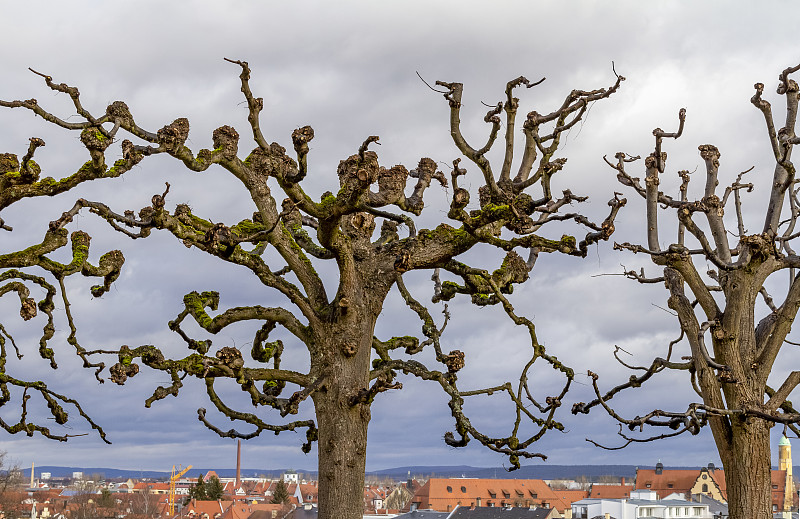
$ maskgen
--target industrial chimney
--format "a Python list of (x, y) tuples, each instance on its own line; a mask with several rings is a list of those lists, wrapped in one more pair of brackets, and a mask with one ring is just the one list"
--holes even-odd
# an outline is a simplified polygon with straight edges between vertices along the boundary
[(240, 487), (241, 481), (241, 440), (237, 440), (237, 452), (236, 475), (236, 480), (234, 492)]

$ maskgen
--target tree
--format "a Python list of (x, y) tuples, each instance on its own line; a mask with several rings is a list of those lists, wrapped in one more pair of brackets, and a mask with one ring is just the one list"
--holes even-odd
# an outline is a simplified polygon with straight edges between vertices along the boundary
[(280, 479), (276, 482), (274, 491), (272, 496), (269, 503), (278, 504), (288, 504), (290, 499), (287, 487), (283, 479)]
[(97, 494), (93, 491), (85, 489), (80, 489), (78, 493), (72, 496), (69, 503), (69, 508), (71, 512), (71, 516), (77, 519), (95, 519), (100, 517), (104, 517), (108, 514), (104, 509), (102, 512), (98, 510), (98, 505), (95, 501)]
[(197, 500), (201, 501), (209, 499), (207, 493), (203, 474), (200, 474), (197, 481), (189, 490), (189, 494), (186, 499), (184, 504), (185, 504), (193, 500)]
[[(667, 286), (669, 307), (677, 316), (681, 337), (667, 345), (665, 357), (656, 357), (649, 367), (629, 367), (644, 372), (603, 394), (599, 389), (596, 374), (591, 374), (597, 399), (587, 404), (577, 403), (572, 412), (587, 412), (598, 405), (631, 430), (647, 425), (670, 428), (674, 431), (643, 439), (620, 433), (627, 442), (646, 441), (688, 433), (697, 434), (702, 427), (709, 426), (725, 470), (730, 519), (771, 518), (770, 429), (777, 423), (796, 430), (800, 417), (787, 398), (800, 382), (800, 371), (793, 371), (781, 382), (768, 380), (800, 306), (800, 258), (793, 249), (800, 206), (794, 166), (791, 160), (793, 146), (800, 141), (795, 132), (798, 107), (798, 84), (787, 76), (800, 69), (800, 65), (782, 71), (777, 92), (786, 99), (786, 117), (783, 127), (776, 131), (770, 103), (762, 97), (764, 85), (758, 82), (751, 103), (763, 113), (775, 162), (773, 181), (760, 233), (748, 234), (742, 203), (742, 191), (752, 191), (754, 185), (743, 182), (744, 171), (720, 194), (717, 189), (721, 153), (715, 146), (707, 144), (698, 147), (705, 166), (705, 181), (701, 199), (689, 200), (689, 171), (680, 171), (680, 195), (677, 199), (659, 191), (660, 175), (665, 172), (666, 153), (662, 151), (663, 140), (682, 136), (686, 111), (681, 109), (677, 133), (654, 129), (655, 149), (645, 160), (645, 184), (628, 172), (630, 163), (640, 158), (617, 152), (616, 163), (608, 163), (616, 170), (619, 181), (639, 194), (646, 204), (647, 245), (615, 244), (617, 249), (646, 254), (654, 264), (663, 269), (660, 276), (648, 277), (644, 271), (627, 270), (625, 276), (640, 283)], [(631, 419), (622, 417), (608, 403), (621, 390), (640, 386), (659, 373), (673, 370), (689, 374), (690, 383), (701, 399), (681, 412), (654, 410)], [(659, 207), (677, 212), (677, 238), (668, 247), (660, 246), (665, 237), (658, 221)], [(735, 224), (724, 218), (724, 209), (732, 201)], [(773, 279), (779, 274), (789, 274), (787, 289)], [(776, 300), (766, 288), (783, 292)], [(688, 345), (688, 351), (682, 356), (677, 349)], [(731, 243), (729, 236), (738, 237), (738, 243)]]
[(107, 488), (101, 489), (101, 495), (99, 499), (98, 497), (97, 504), (98, 506), (104, 508), (111, 508), (116, 505), (116, 501), (111, 493)]
[(217, 500), (221, 499), (224, 493), (224, 488), (219, 478), (215, 476), (211, 476), (209, 480), (205, 490), (206, 496), (208, 500)]
[(151, 490), (151, 486), (147, 485), (141, 492), (137, 492), (130, 494), (129, 505), (130, 514), (140, 518), (154, 518), (159, 516), (159, 495), (155, 493)]
[(7, 451), (0, 451), (0, 511), (6, 519), (15, 519), (24, 514), (24, 510), (20, 508), (22, 500), (26, 497), (26, 493), (22, 492), (22, 485), (24, 481), (18, 465), (9, 459)]
[[(252, 432), (222, 431), (199, 408), (198, 419), (222, 437), (252, 438), (264, 431), (306, 430), (305, 452), (318, 440), (320, 519), (361, 517), (367, 436), (372, 401), (380, 392), (401, 388), (400, 372), (438, 384), (448, 397), (456, 432), (446, 432), (445, 443), (458, 448), (473, 439), (508, 458), (512, 467), (519, 467), (519, 457), (545, 457), (528, 448), (549, 429), (563, 429), (555, 414), (572, 380), (573, 371), (545, 351), (530, 320), (517, 315), (508, 297), (515, 285), (526, 281), (539, 254), (554, 252), (584, 258), (589, 246), (612, 235), (615, 215), (626, 200), (613, 198), (609, 215), (600, 225), (577, 213), (562, 212), (565, 206), (586, 200), (568, 190), (554, 196), (550, 182), (567, 161), (557, 156), (563, 135), (580, 121), (592, 103), (614, 94), (624, 79), (618, 75), (611, 87), (588, 91), (574, 89), (556, 109), (546, 114), (530, 111), (522, 125), (524, 143), (520, 160), (514, 141), (519, 100), (513, 96), (515, 89), (539, 85), (521, 76), (507, 83), (503, 99), (484, 116), (490, 132), (484, 146), (471, 146), (461, 132), (462, 84), (436, 82), (449, 105), (450, 132), (457, 149), (481, 172), (477, 205), (459, 179), (468, 173), (455, 159), (450, 176), (453, 188), (448, 217), (456, 227), (437, 221), (434, 228), (418, 230), (415, 220), (426, 206), (422, 198), (433, 181), (448, 187), (448, 178), (431, 158), (423, 158), (412, 171), (401, 165), (383, 168), (370, 148), (379, 138), (371, 135), (338, 168), (338, 193), (326, 192), (317, 200), (301, 186), (311, 168), (308, 161), (313, 129), (307, 125), (292, 132), (293, 159), (279, 143), (268, 143), (259, 125), (263, 101), (252, 94), (248, 63), (228, 60), (238, 66), (255, 150), (240, 159), (238, 131), (225, 125), (212, 132), (213, 147), (195, 152), (188, 148), (189, 120), (180, 118), (154, 132), (139, 127), (126, 103), (115, 101), (98, 117), (84, 107), (78, 89), (41, 74), (50, 90), (69, 95), (81, 120), (69, 122), (46, 111), (35, 101), (0, 101), (0, 106), (28, 109), (61, 128), (78, 131), (91, 159), (61, 181), (43, 177), (32, 156), (45, 142), (34, 137), (24, 158), (4, 154), (0, 179), (0, 210), (26, 198), (62, 193), (88, 181), (119, 177), (154, 155), (171, 156), (196, 173), (217, 165), (236, 177), (255, 206), (253, 216), (236, 224), (214, 223), (184, 203), (168, 209), (169, 185), (138, 213), (81, 198), (49, 226), (41, 243), (0, 256), (5, 292), (15, 291), (21, 300), (21, 317), (32, 320), (39, 308), (49, 319), (40, 341), (40, 354), (56, 366), (51, 348), (53, 300), (60, 293), (71, 333), (68, 340), (87, 367), (96, 368), (98, 380), (104, 365), (96, 357), (113, 353), (119, 361), (110, 368), (110, 379), (120, 385), (139, 372), (139, 363), (170, 375), (172, 384), (156, 389), (145, 405), (179, 393), (186, 376), (203, 379), (210, 400), (221, 414), (252, 426)], [(76, 273), (103, 278), (103, 284), (92, 288), (93, 296), (102, 296), (119, 274), (125, 259), (120, 251), (107, 252), (94, 264), (89, 259), (89, 234), (78, 230), (68, 237), (65, 227), (84, 208), (131, 238), (146, 238), (154, 231), (163, 231), (189, 247), (250, 271), (256, 280), (283, 298), (283, 306), (232, 306), (214, 315), (223, 300), (217, 291), (192, 291), (183, 297), (183, 309), (168, 325), (193, 351), (183, 358), (170, 359), (156, 344), (91, 351), (80, 345), (63, 282)], [(530, 337), (531, 355), (515, 387), (509, 382), (481, 389), (461, 390), (457, 379), (466, 357), (459, 349), (443, 350), (440, 337), (450, 317), (445, 304), (443, 324), (437, 324), (429, 309), (413, 296), (403, 279), (405, 273), (424, 270), (434, 274), (434, 304), (465, 294), (477, 305), (498, 305)], [(464, 413), (465, 397), (494, 395), (506, 396), (517, 410), (511, 432), (496, 438), (477, 429)], [(388, 295), (394, 287), (422, 324), (422, 338), (408, 334), (383, 340), (375, 336), (375, 325)], [(303, 401), (312, 400), (316, 418), (272, 423), (251, 412), (243, 412), (224, 402), (217, 389), (219, 380), (236, 382), (255, 406), (271, 407), (283, 418), (297, 414)], [(254, 321), (264, 323), (254, 336), (249, 360), (237, 349), (226, 345), (211, 354), (212, 341), (186, 330), (186, 319), (212, 335), (235, 323)], [(73, 404), (90, 425), (105, 435), (72, 399), (51, 391), (44, 383), (19, 380), (3, 373), (0, 384), (41, 395), (59, 424), (67, 419), (62, 403)], [(283, 340), (269, 338), (279, 325), (308, 350), (311, 368), (305, 373), (282, 367)], [(563, 376), (563, 386), (544, 398), (534, 399), (527, 376), (537, 359)], [(581, 241), (566, 235), (554, 240), (541, 234), (544, 224), (571, 220), (589, 230)], [(464, 253), (481, 249), (506, 255), (495, 271), (465, 264)], [(9, 432), (27, 431), (65, 439), (28, 420), (24, 411), (17, 425), (0, 424)], [(72, 262), (63, 265), (47, 255), (72, 243)], [(505, 131), (498, 152), (504, 159), (495, 169), (488, 157), (505, 122)], [(113, 143), (121, 143), (121, 153), (110, 168), (106, 157)], [(418, 359), (424, 350), (442, 367), (433, 370)], [(27, 272), (39, 268), (55, 279), (55, 284)], [(44, 293), (44, 299), (36, 305), (29, 287)], [(142, 144), (120, 137), (123, 132)]]

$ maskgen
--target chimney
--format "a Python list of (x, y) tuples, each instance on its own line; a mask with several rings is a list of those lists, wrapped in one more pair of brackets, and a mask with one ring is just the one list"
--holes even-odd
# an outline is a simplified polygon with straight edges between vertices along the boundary
[(663, 472), (663, 465), (659, 459), (659, 461), (655, 467), (655, 474), (657, 475), (661, 475)]
[(240, 487), (241, 475), (240, 469), (241, 467), (241, 440), (237, 440), (237, 455), (236, 476), (236, 480), (234, 492)]
[(708, 471), (713, 473), (714, 472), (716, 468), (713, 462), (708, 464)]
[(625, 484), (625, 477), (623, 477), (625, 476), (621, 477), (621, 482), (620, 484), (624, 486)]

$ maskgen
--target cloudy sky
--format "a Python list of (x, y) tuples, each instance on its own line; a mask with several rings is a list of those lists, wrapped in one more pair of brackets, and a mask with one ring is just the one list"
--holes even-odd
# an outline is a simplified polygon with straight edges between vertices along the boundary
[[(380, 163), (414, 166), (422, 156), (446, 165), (459, 155), (449, 138), (447, 102), (416, 77), (464, 83), (463, 120), (468, 137), (483, 139), (485, 106), (502, 100), (505, 82), (520, 75), (547, 81), (521, 93), (521, 112), (554, 110), (572, 89), (597, 89), (614, 83), (613, 67), (628, 79), (617, 94), (592, 106), (584, 123), (571, 130), (560, 155), (570, 159), (556, 186), (591, 198), (580, 209), (600, 221), (613, 191), (623, 191), (601, 157), (620, 151), (643, 155), (652, 151), (652, 128), (675, 129), (679, 107), (688, 109), (684, 137), (666, 145), (669, 172), (703, 167), (696, 146), (710, 142), (720, 147), (723, 184), (750, 167), (757, 190), (748, 197), (748, 223), (758, 228), (773, 167), (761, 115), (749, 102), (755, 81), (765, 83), (778, 115), (777, 74), (800, 61), (795, 28), (798, 7), (787, 1), (762, 2), (757, 9), (745, 2), (670, 2), (457, 1), (219, 2), (30, 2), (4, 4), (1, 100), (37, 98), (47, 109), (68, 118), (71, 106), (26, 69), (31, 67), (81, 89), (84, 106), (100, 114), (112, 100), (125, 100), (140, 125), (153, 131), (183, 115), (191, 120), (190, 148), (210, 147), (212, 129), (227, 123), (249, 136), (237, 67), (222, 60), (226, 57), (250, 62), (254, 94), (265, 99), (261, 125), (268, 139), (290, 147), (292, 129), (308, 124), (315, 128), (307, 187), (314, 195), (337, 189), (336, 164), (354, 152), (367, 135), (380, 135)], [(77, 397), (114, 442), (107, 446), (91, 433), (62, 444), (36, 438), (0, 434), (0, 446), (24, 466), (49, 464), (167, 470), (174, 464), (226, 468), (235, 465), (235, 441), (220, 439), (196, 421), (196, 408), (206, 406), (201, 385), (188, 383), (181, 395), (144, 410), (143, 401), (166, 377), (144, 372), (124, 387), (100, 385), (70, 357), (62, 320), (54, 343), (61, 368), (53, 373), (36, 356), (36, 332), (42, 326), (18, 323), (18, 299), (0, 298), (2, 320), (28, 354), (22, 363), (9, 362), (8, 370), (23, 378), (47, 380), (52, 388)], [(643, 287), (614, 274), (645, 262), (601, 243), (583, 260), (553, 256), (540, 258), (531, 281), (513, 294), (517, 311), (535, 320), (540, 341), (577, 372), (596, 371), (607, 388), (628, 378), (611, 357), (615, 343), (633, 354), (632, 363), (647, 364), (678, 334), (662, 286)], [(277, 305), (281, 301), (247, 277), (157, 233), (140, 244), (110, 233), (87, 212), (69, 227), (90, 230), (95, 255), (119, 247), (129, 261), (111, 293), (93, 301), (82, 279), (68, 286), (84, 347), (157, 344), (176, 355), (182, 352), (180, 340), (165, 327), (180, 310), (182, 295), (192, 290), (220, 290), (223, 307), (247, 304)], [(118, 180), (90, 185), (55, 198), (15, 204), (1, 215), (16, 231), (0, 234), (0, 252), (37, 242), (47, 224), (80, 197), (104, 201), (118, 210), (141, 208), (170, 181), (168, 208), (183, 202), (213, 221), (235, 222), (253, 212), (246, 194), (221, 168), (192, 176), (169, 158), (156, 157)], [(504, 459), (477, 447), (453, 450), (440, 439), (452, 426), (443, 396), (435, 388), (406, 378), (404, 391), (381, 395), (374, 404), (367, 464), (370, 470), (410, 464), (498, 466)], [(617, 426), (600, 411), (575, 419), (563, 407), (567, 434), (551, 432), (535, 447), (555, 464), (577, 464), (696, 465), (719, 461), (709, 433), (609, 452), (590, 446), (585, 437), (615, 446)], [(456, 302), (444, 346), (466, 351), (468, 366), (461, 377), (471, 388), (514, 379), (524, 361), (526, 338), (495, 309), (477, 310)], [(36, 153), (45, 174), (58, 178), (73, 172), (87, 159), (76, 134), (48, 126), (23, 109), (0, 111), (0, 151), (23, 155), (30, 137), (41, 136), (48, 144)], [(289, 433), (245, 442), (245, 467), (314, 469), (317, 457), (300, 453), (301, 436)], [(682, 410), (692, 398), (685, 377), (664, 377), (620, 399), (620, 409), (630, 416), (656, 408)], [(418, 333), (418, 323), (395, 294), (388, 301), (377, 334)], [(643, 206), (626, 192), (630, 202), (619, 218), (615, 240), (644, 243)], [(470, 407), (477, 423), (499, 433), (510, 417), (501, 407), (481, 400)], [(436, 222), (446, 214), (447, 192), (431, 187), (422, 224)], [(239, 327), (215, 336), (215, 345), (248, 346), (253, 327)], [(580, 375), (568, 402), (591, 399), (586, 375)], [(409, 280), (419, 299), (428, 299), (430, 287), (424, 275)], [(286, 356), (303, 366), (303, 351), (295, 346)], [(790, 366), (799, 356), (786, 351), (778, 366)], [(544, 373), (536, 381), (543, 395), (552, 379)], [(70, 434), (87, 432), (85, 424), (75, 418)], [(0, 414), (12, 420), (19, 408), (9, 404)], [(677, 176), (662, 187), (677, 193)], [(496, 257), (486, 255), (487, 267), (496, 268)], [(467, 181), (479, 186), (474, 167)]]

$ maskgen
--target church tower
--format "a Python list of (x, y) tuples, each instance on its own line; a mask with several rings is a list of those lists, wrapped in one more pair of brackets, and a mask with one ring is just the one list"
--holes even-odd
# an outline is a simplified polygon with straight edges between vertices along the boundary
[(786, 476), (784, 506), (784, 511), (790, 511), (793, 503), (794, 487), (792, 473), (791, 445), (787, 437), (784, 434), (779, 441), (779, 470), (786, 471)]

